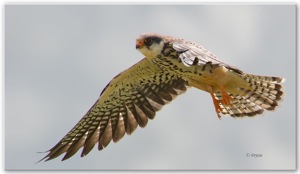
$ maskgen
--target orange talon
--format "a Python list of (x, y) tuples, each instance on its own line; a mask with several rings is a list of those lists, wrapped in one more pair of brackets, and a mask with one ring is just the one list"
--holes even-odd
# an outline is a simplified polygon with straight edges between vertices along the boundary
[(230, 101), (231, 100), (233, 100), (233, 98), (227, 94), (222, 86), (220, 86), (222, 97), (222, 101), (221, 101), (223, 105), (228, 105), (233, 106)]
[(215, 108), (215, 110), (219, 119), (221, 120), (221, 116), (220, 113), (221, 109), (219, 105), (219, 104), (221, 101), (222, 100), (217, 100), (212, 92), (211, 94), (210, 92), (211, 97), (212, 97)]
[(222, 109), (219, 104), (222, 103), (222, 105), (226, 105), (233, 106), (230, 101), (231, 100), (233, 100), (233, 98), (227, 94), (222, 86), (220, 86), (222, 97), (222, 99), (220, 100), (216, 99), (213, 93), (210, 93), (211, 97), (212, 97), (215, 108), (215, 110), (219, 119), (221, 119), (221, 117), (220, 113)]

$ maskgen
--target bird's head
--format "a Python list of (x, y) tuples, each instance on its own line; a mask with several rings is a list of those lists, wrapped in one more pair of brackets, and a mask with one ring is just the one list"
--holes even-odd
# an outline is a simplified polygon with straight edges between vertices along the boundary
[(147, 33), (139, 36), (136, 40), (136, 49), (137, 49), (144, 55), (148, 58), (154, 58), (159, 54), (160, 54), (163, 48), (165, 43), (163, 37), (157, 34), (153, 33)]

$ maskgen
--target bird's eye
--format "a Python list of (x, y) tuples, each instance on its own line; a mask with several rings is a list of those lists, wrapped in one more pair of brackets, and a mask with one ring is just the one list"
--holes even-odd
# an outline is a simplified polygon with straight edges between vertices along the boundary
[(144, 41), (145, 45), (149, 45), (147, 46), (151, 45), (152, 41), (152, 39), (150, 38), (145, 38)]

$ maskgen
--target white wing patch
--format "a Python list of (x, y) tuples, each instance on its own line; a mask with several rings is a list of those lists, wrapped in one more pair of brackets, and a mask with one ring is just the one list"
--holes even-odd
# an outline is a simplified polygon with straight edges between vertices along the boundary
[(185, 66), (200, 65), (204, 65), (209, 62), (210, 62), (213, 64), (219, 64), (225, 66), (230, 66), (225, 64), (216, 58), (217, 57), (210, 52), (202, 47), (201, 46), (190, 43), (190, 44), (178, 42), (174, 42), (176, 43), (173, 43), (173, 48), (180, 53), (179, 57)]

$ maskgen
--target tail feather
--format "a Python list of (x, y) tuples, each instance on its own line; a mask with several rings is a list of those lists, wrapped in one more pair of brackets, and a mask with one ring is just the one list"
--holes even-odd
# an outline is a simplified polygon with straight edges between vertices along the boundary
[(249, 81), (247, 82), (256, 82), (265, 84), (269, 82), (274, 83), (281, 83), (285, 80), (283, 78), (279, 77), (264, 76), (260, 76), (251, 74), (243, 74), (245, 79)]
[[(247, 81), (252, 90), (240, 88), (240, 90), (244, 92), (244, 95), (240, 95), (232, 94), (228, 93), (228, 95), (232, 97), (231, 104), (233, 105), (224, 105), (220, 103), (221, 112), (225, 115), (229, 115), (234, 117), (253, 116), (261, 114), (266, 110), (270, 110), (268, 111), (275, 110), (279, 105), (279, 101), (282, 100), (284, 93), (282, 89), (282, 84), (280, 84), (285, 79), (278, 77), (259, 76), (248, 74), (242, 74), (243, 79)], [(217, 99), (220, 100), (222, 99), (222, 95), (219, 91), (214, 94)]]

